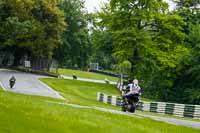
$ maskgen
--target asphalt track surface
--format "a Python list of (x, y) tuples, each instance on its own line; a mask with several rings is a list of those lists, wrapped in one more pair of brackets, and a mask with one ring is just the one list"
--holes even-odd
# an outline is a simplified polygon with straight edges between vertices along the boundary
[[(0, 85), (5, 91), (9, 91), (13, 92), (26, 94), (30, 95), (34, 95), (45, 96), (60, 99), (64, 99), (59, 93), (49, 87), (45, 84), (38, 80), (40, 79), (37, 78), (49, 78), (45, 76), (40, 76), (38, 75), (21, 72), (11, 70), (1, 69), (0, 70)], [(154, 116), (145, 114), (135, 113), (135, 114), (124, 112), (119, 111), (115, 110), (92, 106), (84, 106), (59, 102), (47, 101), (48, 102), (52, 104), (58, 104), (64, 106), (70, 106), (76, 108), (84, 108), (95, 109), (101, 111), (108, 112), (116, 114), (124, 115), (132, 117), (144, 117), (159, 121), (160, 121), (172, 124), (196, 128), (200, 129), (200, 122), (193, 121), (187, 120), (178, 119), (174, 118), (169, 118), (158, 116)], [(9, 79), (13, 76), (15, 76), (17, 80), (15, 85), (14, 88), (11, 89), (9, 86)], [(70, 77), (65, 77), (65, 79), (70, 79)], [(87, 79), (85, 79), (81, 81), (85, 81)], [(93, 80), (94, 82), (96, 81), (94, 80)], [(89, 82), (91, 81), (86, 81)]]
[[(0, 84), (5, 91), (9, 91), (13, 92), (26, 94), (30, 95), (34, 95), (50, 97), (60, 99), (64, 99), (63, 97), (59, 95), (59, 93), (49, 87), (45, 84), (38, 80), (40, 79), (37, 78), (48, 78), (44, 76), (41, 76), (33, 74), (21, 72), (11, 70), (1, 69), (0, 70)], [(17, 77), (16, 78), (16, 82), (13, 88), (11, 90), (9, 83), (9, 79), (13, 76)]]

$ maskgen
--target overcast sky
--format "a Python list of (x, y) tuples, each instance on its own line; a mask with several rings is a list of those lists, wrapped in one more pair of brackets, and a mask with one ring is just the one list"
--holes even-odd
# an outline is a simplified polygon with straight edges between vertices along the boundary
[[(85, 0), (85, 4), (86, 8), (88, 11), (89, 12), (93, 12), (99, 10), (100, 10), (101, 5), (104, 5), (102, 4), (109, 1), (107, 0)], [(171, 2), (169, 1), (171, 0), (163, 0), (166, 1), (170, 4), (170, 8), (171, 10), (174, 6), (175, 5)]]

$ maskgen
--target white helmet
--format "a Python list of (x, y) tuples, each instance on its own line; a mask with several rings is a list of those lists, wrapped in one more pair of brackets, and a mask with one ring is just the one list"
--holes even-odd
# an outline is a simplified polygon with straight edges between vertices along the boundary
[(134, 84), (138, 84), (138, 80), (136, 79), (134, 79), (133, 82)]

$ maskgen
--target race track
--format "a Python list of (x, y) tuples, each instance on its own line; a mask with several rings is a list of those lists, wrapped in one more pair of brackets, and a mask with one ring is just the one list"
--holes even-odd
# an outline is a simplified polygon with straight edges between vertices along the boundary
[[(60, 99), (64, 99), (63, 97), (59, 95), (59, 93), (55, 91), (40, 81), (39, 80), (38, 78), (45, 78), (45, 76), (41, 76), (33, 74), (21, 72), (11, 70), (1, 69), (0, 70), (0, 80), (2, 87), (4, 90), (13, 92), (26, 94), (33, 95), (45, 96)], [(10, 88), (9, 83), (9, 79), (13, 76), (17, 77), (16, 78), (16, 83), (12, 89)]]

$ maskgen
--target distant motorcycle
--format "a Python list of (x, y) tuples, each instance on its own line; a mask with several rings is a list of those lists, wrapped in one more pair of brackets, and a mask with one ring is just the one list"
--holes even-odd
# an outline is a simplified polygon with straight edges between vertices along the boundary
[(11, 88), (13, 88), (14, 84), (15, 86), (16, 79), (13, 75), (9, 81), (10, 87)]
[(129, 91), (127, 89), (125, 90), (121, 90), (125, 93), (124, 94), (122, 101), (122, 111), (124, 112), (128, 111), (129, 112), (134, 113), (139, 102), (139, 97), (140, 95), (136, 93), (137, 94), (131, 94), (127, 96), (125, 94)]

